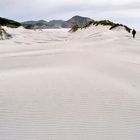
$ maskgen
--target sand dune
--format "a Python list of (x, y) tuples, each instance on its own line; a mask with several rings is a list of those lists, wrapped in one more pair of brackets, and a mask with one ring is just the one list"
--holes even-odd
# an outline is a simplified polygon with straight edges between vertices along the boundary
[(133, 39), (132, 36), (122, 29), (111, 31), (106, 27), (92, 27), (81, 30), (75, 33), (71, 33), (64, 29), (35, 31), (26, 30), (22, 28), (14, 29), (5, 28), (8, 33), (12, 34), (13, 38), (9, 40), (4, 40), (0, 41), (0, 139), (5, 140), (136, 140), (140, 139), (140, 45), (140, 32), (137, 33), (136, 39)]

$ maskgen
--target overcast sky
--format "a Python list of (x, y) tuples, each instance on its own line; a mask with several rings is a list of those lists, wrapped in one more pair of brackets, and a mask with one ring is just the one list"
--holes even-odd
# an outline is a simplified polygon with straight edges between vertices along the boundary
[(133, 28), (140, 29), (140, 0), (0, 0), (0, 16), (3, 17), (13, 19), (18, 21), (35, 20), (46, 19), (44, 20), (60, 19), (67, 20), (73, 16), (76, 15), (84, 16), (92, 18), (96, 20), (103, 19), (108, 19), (117, 22), (129, 25)]

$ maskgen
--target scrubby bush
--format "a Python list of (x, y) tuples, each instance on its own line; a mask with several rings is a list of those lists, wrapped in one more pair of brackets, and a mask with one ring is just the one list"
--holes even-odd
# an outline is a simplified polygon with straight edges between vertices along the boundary
[(119, 24), (115, 24), (109, 28), (111, 29), (109, 30), (112, 30), (118, 27), (124, 27), (126, 31), (130, 33), (132, 29), (126, 26), (127, 25)]
[(114, 24), (114, 23), (108, 20), (95, 21), (93, 20), (88, 22), (82, 27), (85, 28), (86, 28), (92, 25), (99, 26), (99, 25), (108, 26), (113, 26)]
[(121, 25), (119, 24), (114, 24), (114, 25), (110, 27), (110, 30), (114, 29), (119, 26)]
[(72, 32), (76, 32), (79, 28), (79, 27), (76, 23), (74, 24), (73, 24), (70, 31)]
[(27, 24), (22, 24), (22, 26), (26, 29), (33, 29), (33, 26), (35, 25)]
[(90, 25), (100, 26), (98, 25), (106, 26), (110, 26), (110, 30), (114, 29), (118, 27), (124, 27), (126, 31), (130, 33), (132, 29), (128, 27), (127, 26), (122, 24), (114, 23), (108, 20), (105, 20), (97, 21), (92, 20), (88, 22), (82, 27), (82, 29), (85, 28), (92, 26)]
[(92, 20), (88, 22), (84, 25), (83, 24), (83, 28), (87, 28), (94, 24), (94, 20)]
[(109, 26), (113, 26), (114, 24), (114, 23), (108, 20), (103, 20), (99, 21), (94, 21), (93, 25), (98, 26), (98, 25)]
[(128, 31), (130, 33), (132, 29), (124, 25), (126, 31)]
[(0, 26), (0, 40), (7, 39), (9, 39), (13, 37), (9, 34)]

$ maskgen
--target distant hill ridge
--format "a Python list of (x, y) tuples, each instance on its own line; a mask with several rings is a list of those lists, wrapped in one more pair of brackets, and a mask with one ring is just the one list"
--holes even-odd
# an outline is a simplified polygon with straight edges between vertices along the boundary
[(125, 30), (130, 33), (132, 29), (127, 26), (122, 24), (116, 23), (113, 22), (108, 20), (104, 20), (96, 21), (87, 17), (75, 16), (70, 19), (66, 21), (62, 20), (52, 20), (48, 22), (44, 20), (34, 21), (27, 21), (22, 23), (25, 28), (33, 29), (50, 28), (73, 28), (70, 30), (75, 32), (78, 28), (86, 28), (90, 26), (90, 25), (94, 25), (96, 26), (100, 25), (105, 26), (110, 26), (110, 30), (112, 30), (118, 27), (124, 27)]
[(71, 28), (74, 23), (75, 25), (75, 23), (79, 25), (77, 26), (81, 26), (86, 24), (87, 22), (93, 20), (87, 17), (75, 16), (70, 19), (66, 21), (62, 20), (53, 20), (49, 21), (49, 22), (44, 20), (34, 21), (28, 21), (22, 22), (22, 25), (26, 28), (32, 29), (35, 28)]

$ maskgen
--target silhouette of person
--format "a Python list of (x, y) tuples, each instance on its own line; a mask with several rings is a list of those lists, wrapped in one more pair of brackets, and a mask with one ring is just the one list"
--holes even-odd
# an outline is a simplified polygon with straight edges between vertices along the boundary
[(133, 38), (135, 38), (136, 32), (136, 30), (134, 28), (132, 31)]

